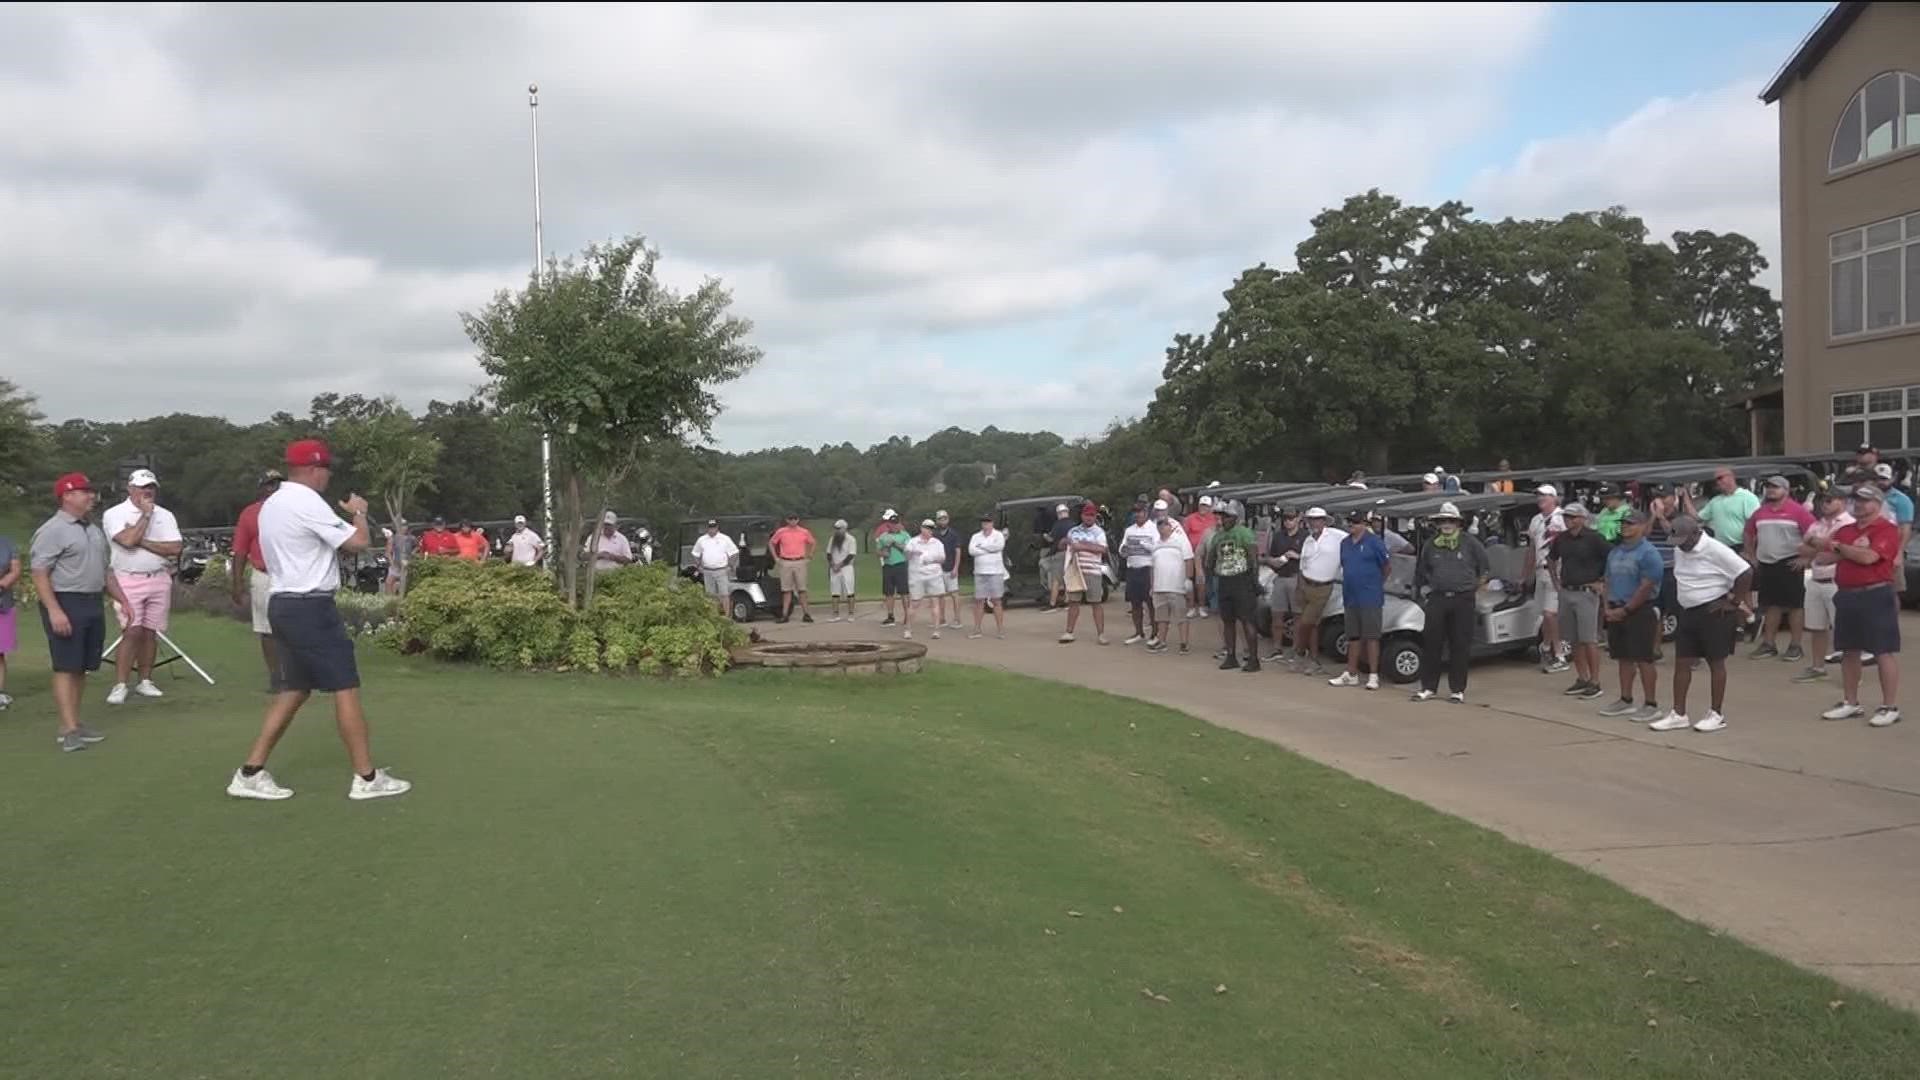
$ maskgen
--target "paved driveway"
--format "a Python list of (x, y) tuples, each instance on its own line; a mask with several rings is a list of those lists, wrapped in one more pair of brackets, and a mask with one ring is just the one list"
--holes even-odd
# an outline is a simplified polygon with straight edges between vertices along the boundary
[[(1085, 632), (1076, 645), (1054, 645), (1063, 616), (1015, 610), (1004, 641), (952, 631), (930, 645), (930, 657), (1066, 681), (1169, 705), (1218, 725), (1270, 741), (1593, 870), (1682, 914), (1845, 982), (1920, 1011), (1920, 702), (1907, 691), (1908, 721), (1888, 729), (1820, 721), (1817, 713), (1838, 698), (1837, 685), (1796, 686), (1787, 680), (1799, 665), (1735, 659), (1724, 732), (1658, 734), (1632, 722), (1595, 716), (1597, 705), (1560, 696), (1571, 675), (1546, 676), (1518, 661), (1487, 661), (1474, 668), (1466, 707), (1407, 701), (1407, 689), (1388, 684), (1378, 693), (1339, 688), (1273, 667), (1256, 674), (1216, 671), (1217, 622), (1194, 624), (1195, 654), (1155, 656), (1115, 643), (1099, 648)], [(862, 604), (868, 613), (852, 624), (755, 624), (762, 633), (783, 640), (880, 638), (878, 604)], [(1705, 712), (1705, 670), (1695, 678), (1693, 715)], [(1908, 640), (1920, 641), (1920, 617), (1903, 621)], [(1862, 696), (1870, 706), (1879, 700), (1870, 670)], [(1662, 667), (1662, 704), (1670, 694), (1670, 661)], [(1611, 665), (1603, 668), (1603, 686), (1615, 687)]]

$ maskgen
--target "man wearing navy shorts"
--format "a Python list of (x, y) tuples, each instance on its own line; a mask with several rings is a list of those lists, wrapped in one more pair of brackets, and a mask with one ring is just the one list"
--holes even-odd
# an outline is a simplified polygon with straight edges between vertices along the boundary
[(82, 751), (105, 737), (79, 721), (79, 707), (87, 674), (99, 670), (104, 647), (105, 625), (104, 593), (125, 607), (125, 599), (116, 580), (107, 572), (109, 554), (106, 537), (100, 526), (88, 517), (97, 497), (86, 475), (71, 472), (56, 480), (53, 491), (59, 509), (35, 532), (30, 545), (30, 563), (53, 670), (52, 689), (60, 722), (56, 742), (63, 752)]
[(338, 552), (359, 553), (370, 546), (366, 501), (352, 493), (339, 506), (353, 518), (350, 525), (322, 497), (331, 477), (332, 457), (325, 442), (302, 439), (287, 447), (288, 477), (262, 505), (259, 516), (259, 540), (271, 580), (268, 619), (278, 649), (283, 688), (270, 702), (261, 731), (243, 765), (234, 773), (226, 793), (239, 798), (278, 800), (292, 797), (293, 791), (279, 785), (265, 768), (269, 754), (314, 691), (334, 694), (336, 723), (354, 772), (347, 797), (362, 800), (405, 794), (412, 785), (373, 766), (353, 645), (334, 601), (340, 582)]

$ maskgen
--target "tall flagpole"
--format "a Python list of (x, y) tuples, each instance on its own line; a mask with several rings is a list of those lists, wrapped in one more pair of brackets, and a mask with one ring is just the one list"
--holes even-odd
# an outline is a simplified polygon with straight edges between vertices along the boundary
[[(538, 126), (538, 84), (528, 86), (532, 145), (532, 166), (535, 258), (533, 266), (536, 279), (542, 274), (545, 261), (541, 196)], [(551, 440), (543, 422), (541, 441), (543, 526), (547, 552), (553, 553), (555, 540), (551, 460)]]

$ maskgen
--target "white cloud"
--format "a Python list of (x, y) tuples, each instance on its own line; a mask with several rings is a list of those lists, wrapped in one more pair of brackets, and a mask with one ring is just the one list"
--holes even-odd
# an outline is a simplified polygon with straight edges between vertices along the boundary
[[(0, 290), (0, 346), (7, 370), (56, 415), (128, 416), (175, 409), (220, 409), (241, 420), (301, 407), (316, 389), (453, 397), (481, 378), (454, 316), (525, 275), (529, 221), (524, 81), (540, 79), (549, 247), (560, 251), (636, 230), (659, 242), (676, 281), (715, 272), (731, 285), (768, 359), (727, 393), (726, 445), (877, 439), (952, 425), (1048, 426), (1080, 434), (1144, 405), (1172, 331), (1205, 324), (1232, 273), (1258, 260), (1284, 261), (1312, 213), (1359, 188), (1418, 190), (1441, 155), (1472, 137), (1506, 70), (1536, 44), (1545, 22), (1539, 5), (993, 6), (247, 6), (189, 5), (0, 9)], [(977, 341), (1044, 334), (1054, 351), (1000, 364)]]
[(1664, 238), (1677, 230), (1737, 231), (1754, 240), (1773, 263), (1767, 284), (1777, 286), (1779, 241), (1777, 113), (1756, 99), (1760, 77), (1680, 99), (1655, 99), (1609, 128), (1532, 142), (1508, 165), (1482, 172), (1470, 183), (1467, 201), (1489, 216), (1556, 216), (1573, 210), (1622, 205), (1643, 218), (1654, 235)]

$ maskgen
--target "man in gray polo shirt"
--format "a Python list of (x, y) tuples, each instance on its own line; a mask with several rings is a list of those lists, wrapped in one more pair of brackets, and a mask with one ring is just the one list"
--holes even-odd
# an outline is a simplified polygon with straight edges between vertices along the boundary
[(98, 670), (103, 652), (106, 620), (102, 591), (124, 606), (125, 600), (117, 582), (107, 574), (108, 542), (99, 525), (88, 518), (97, 497), (86, 476), (71, 472), (55, 481), (54, 492), (59, 508), (34, 534), (30, 548), (30, 564), (53, 668), (52, 687), (59, 718), (58, 746), (65, 752), (82, 750), (105, 737), (79, 722), (79, 708), (87, 673)]

